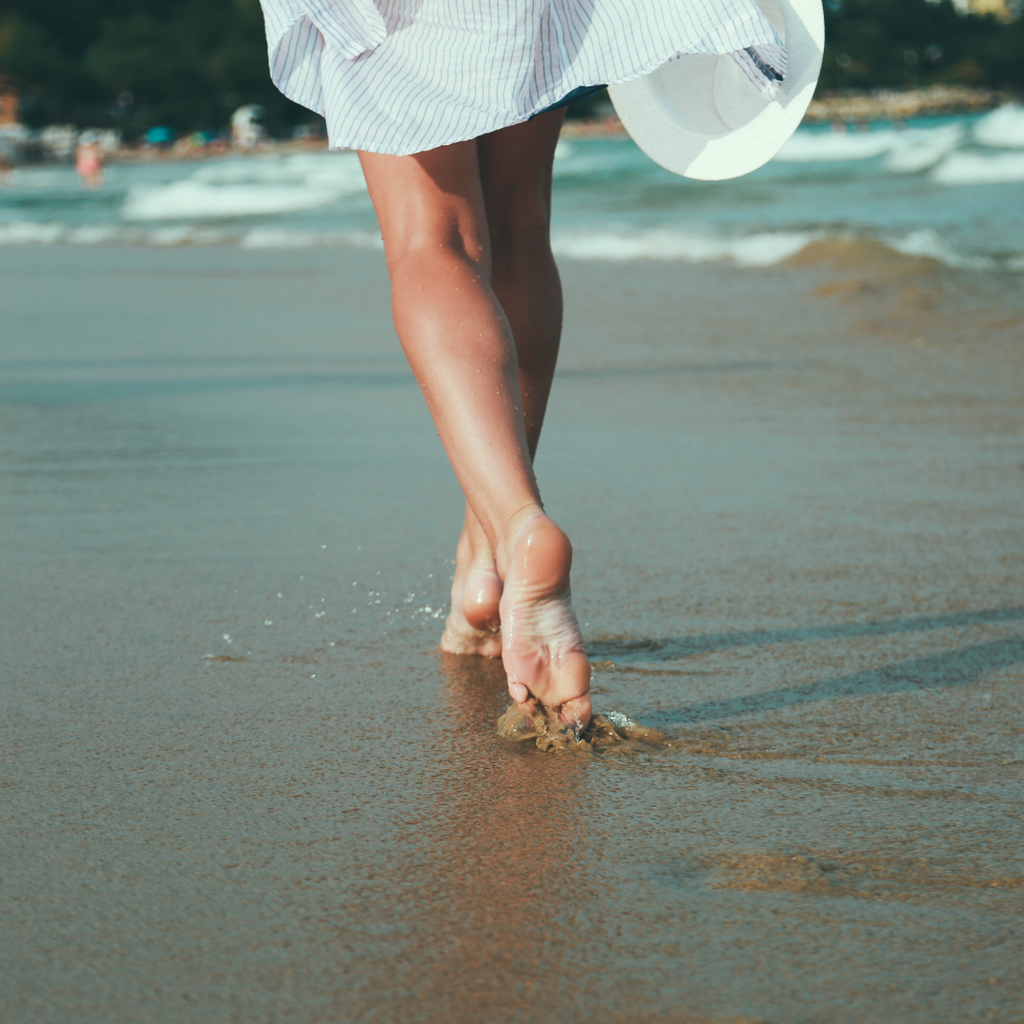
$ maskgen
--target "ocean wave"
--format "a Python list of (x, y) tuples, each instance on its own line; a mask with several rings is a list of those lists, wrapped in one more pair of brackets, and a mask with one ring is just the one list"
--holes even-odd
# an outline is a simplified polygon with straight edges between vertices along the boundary
[[(902, 238), (887, 239), (886, 243), (891, 249), (904, 255), (929, 258), (956, 269), (966, 269), (987, 270), (996, 269), (1000, 266), (993, 257), (965, 255), (957, 252), (933, 229), (929, 228), (912, 232)], [(1004, 269), (1013, 269), (1011, 260), (1004, 264)]]
[(177, 247), (205, 245), (236, 245), (249, 249), (293, 249), (337, 246), (383, 250), (383, 244), (379, 233), (370, 231), (315, 232), (268, 226), (238, 230), (191, 223), (183, 223), (144, 228), (113, 223), (76, 226), (58, 222), (13, 221), (0, 224), (0, 245), (50, 245), (54, 244), (85, 245), (117, 244), (162, 247)]
[(34, 222), (29, 221), (13, 221), (0, 224), (0, 245), (49, 244), (63, 241), (68, 232), (68, 228), (64, 225), (59, 223)]
[[(338, 246), (380, 250), (384, 247), (379, 234), (373, 231), (321, 232), (271, 226), (234, 230), (184, 223), (148, 228), (112, 224), (76, 227), (54, 222), (23, 222), (0, 223), (0, 245), (43, 244), (132, 244), (164, 247), (196, 245), (235, 244), (248, 249), (295, 249)], [(761, 232), (733, 238), (695, 232), (662, 229), (638, 232), (590, 231), (556, 232), (551, 243), (556, 255), (574, 259), (622, 261), (649, 260), (700, 262), (730, 261), (743, 267), (771, 266), (798, 252), (816, 236), (810, 232)]]
[[(555, 231), (551, 243), (556, 256), (577, 260), (619, 262), (656, 261), (691, 263), (728, 263), (742, 267), (772, 267), (797, 255), (813, 243), (853, 244), (873, 240), (904, 256), (931, 259), (955, 269), (1024, 272), (1024, 253), (1016, 252), (995, 256), (959, 252), (933, 228), (923, 228), (901, 235), (879, 236), (822, 230), (755, 232), (730, 237), (706, 232), (666, 229), (639, 231)], [(182, 223), (149, 227), (119, 224), (70, 225), (58, 222), (11, 221), (0, 224), (0, 246), (68, 244), (82, 246), (110, 244), (167, 247), (234, 245), (247, 249), (300, 249), (334, 247), (384, 250), (379, 232), (369, 230), (313, 231), (274, 226), (246, 227), (212, 227), (208, 224)]]
[(696, 263), (729, 261), (743, 267), (762, 267), (774, 265), (796, 254), (817, 236), (811, 232), (764, 232), (735, 237), (728, 237), (675, 230), (660, 229), (640, 232), (580, 231), (555, 233), (552, 238), (552, 248), (556, 255), (581, 260), (633, 261), (640, 260), (679, 261)]
[(383, 250), (383, 242), (379, 233), (367, 231), (325, 232), (299, 231), (287, 228), (265, 227), (248, 230), (239, 240), (242, 247), (250, 249), (270, 249), (279, 248), (296, 249), (316, 247), (343, 246), (358, 248)]
[(122, 207), (122, 217), (128, 221), (219, 219), (287, 213), (311, 209), (331, 204), (347, 197), (365, 192), (365, 184), (356, 154), (342, 153), (298, 154), (283, 158), (265, 158), (227, 161), (201, 167), (185, 178), (162, 185), (132, 185)]
[(972, 134), (975, 141), (981, 145), (997, 148), (1024, 148), (1024, 106), (1014, 103), (1008, 103), (988, 113), (975, 124)]
[(88, 246), (105, 244), (144, 245), (163, 247), (221, 244), (239, 240), (237, 233), (189, 224), (182, 224), (149, 229), (135, 228), (113, 223), (88, 225), (72, 225), (56, 222), (13, 221), (0, 223), (0, 246), (17, 245), (43, 245), (62, 244)]
[(1024, 182), (1024, 154), (1014, 153), (1006, 153), (989, 155), (978, 153), (953, 153), (931, 172), (934, 181), (948, 185), (966, 185)]
[(965, 130), (961, 124), (949, 124), (933, 128), (889, 129), (861, 132), (829, 132), (798, 130), (775, 157), (775, 161), (785, 163), (847, 162), (864, 160), (885, 156), (885, 168), (895, 173), (912, 173), (924, 170), (932, 166), (957, 147), (964, 137)]

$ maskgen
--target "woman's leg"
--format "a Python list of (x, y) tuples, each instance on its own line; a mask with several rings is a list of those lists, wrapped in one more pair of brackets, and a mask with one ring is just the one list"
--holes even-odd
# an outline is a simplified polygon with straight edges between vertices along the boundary
[(360, 154), (380, 223), (392, 282), (393, 313), (399, 336), (472, 511), (495, 556), (497, 571), (504, 583), (501, 612), (504, 661), (513, 698), (524, 702), (530, 694), (548, 704), (562, 706), (566, 722), (589, 720), (589, 667), (569, 600), (571, 548), (565, 535), (542, 512), (524, 423), (516, 351), (507, 319), (491, 285), (491, 254), (477, 143), (467, 142), (408, 157)]
[(511, 325), (516, 348), (526, 434), (531, 457), (536, 453), (559, 351), (563, 315), (561, 282), (550, 245), (551, 188), (553, 156), (566, 111), (560, 109), (484, 136), (477, 140), (492, 256), (492, 286)]
[[(519, 383), (528, 446), (531, 457), (535, 456), (555, 368), (562, 325), (562, 297), (560, 280), (550, 246), (551, 168), (565, 110), (559, 110), (478, 138), (477, 144), (492, 256), (492, 287), (510, 323), (517, 351)], [(501, 650), (498, 634), (501, 587), (487, 538), (467, 503), (464, 525), (457, 548), (451, 610), (441, 642), (442, 649), (455, 653), (500, 656)]]

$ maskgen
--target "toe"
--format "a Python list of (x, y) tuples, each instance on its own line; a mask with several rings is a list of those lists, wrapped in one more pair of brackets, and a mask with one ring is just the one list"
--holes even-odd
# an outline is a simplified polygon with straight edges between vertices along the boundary
[(592, 715), (592, 707), (589, 692), (579, 697), (564, 702), (559, 709), (559, 717), (565, 724), (574, 728), (577, 733), (581, 732), (590, 722)]
[(530, 696), (528, 688), (524, 684), (508, 680), (508, 691), (512, 700), (518, 704), (525, 704), (528, 700)]

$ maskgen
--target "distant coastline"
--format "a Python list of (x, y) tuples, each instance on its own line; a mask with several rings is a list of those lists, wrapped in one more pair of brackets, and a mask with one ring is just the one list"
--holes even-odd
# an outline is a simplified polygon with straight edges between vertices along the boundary
[[(859, 123), (877, 121), (900, 121), (916, 117), (985, 112), (1011, 100), (1011, 95), (990, 88), (955, 85), (934, 85), (925, 88), (904, 90), (875, 90), (871, 92), (849, 92), (821, 97), (812, 101), (804, 118), (803, 124), (842, 123)], [(577, 138), (611, 136), (625, 133), (621, 122), (614, 113), (602, 117), (567, 121), (563, 129), (563, 138)]]
[(848, 93), (829, 95), (811, 101), (803, 123), (891, 120), (902, 120), (914, 117), (984, 112), (1010, 100), (1009, 95), (990, 88), (958, 85), (933, 85), (925, 88), (902, 90), (875, 90), (869, 93)]
[[(827, 94), (812, 101), (803, 120), (804, 125), (831, 124), (838, 129), (882, 121), (898, 123), (914, 118), (986, 112), (1016, 99), (1011, 94), (988, 87), (955, 85), (934, 85), (923, 88), (902, 90), (845, 91), (840, 94)], [(316, 132), (293, 139), (274, 139), (263, 136), (249, 146), (236, 146), (225, 134), (206, 141), (202, 132), (185, 135), (168, 145), (136, 144), (123, 145), (111, 134), (110, 145), (105, 144), (106, 160), (111, 163), (128, 163), (306, 152), (327, 149), (326, 137)], [(78, 130), (71, 125), (30, 133), (20, 126), (0, 126), (0, 135), (7, 129), (10, 139), (22, 146), (27, 157), (10, 147), (7, 157), (15, 165), (37, 163), (70, 163)], [(626, 130), (608, 104), (602, 104), (608, 112), (596, 117), (570, 118), (564, 125), (561, 136), (566, 139), (613, 137), (624, 135)], [(46, 135), (51, 132), (60, 133), (65, 145), (59, 150)]]

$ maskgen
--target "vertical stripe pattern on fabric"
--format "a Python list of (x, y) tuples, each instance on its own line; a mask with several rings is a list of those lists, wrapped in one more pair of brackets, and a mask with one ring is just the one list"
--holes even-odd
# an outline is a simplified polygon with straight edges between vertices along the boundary
[(263, 0), (272, 79), (286, 96), (326, 117), (331, 146), (406, 155), (475, 137), (527, 119), (556, 104), (577, 89), (631, 80), (685, 54), (729, 54), (764, 95), (773, 97), (785, 72), (786, 48), (754, 0)]

